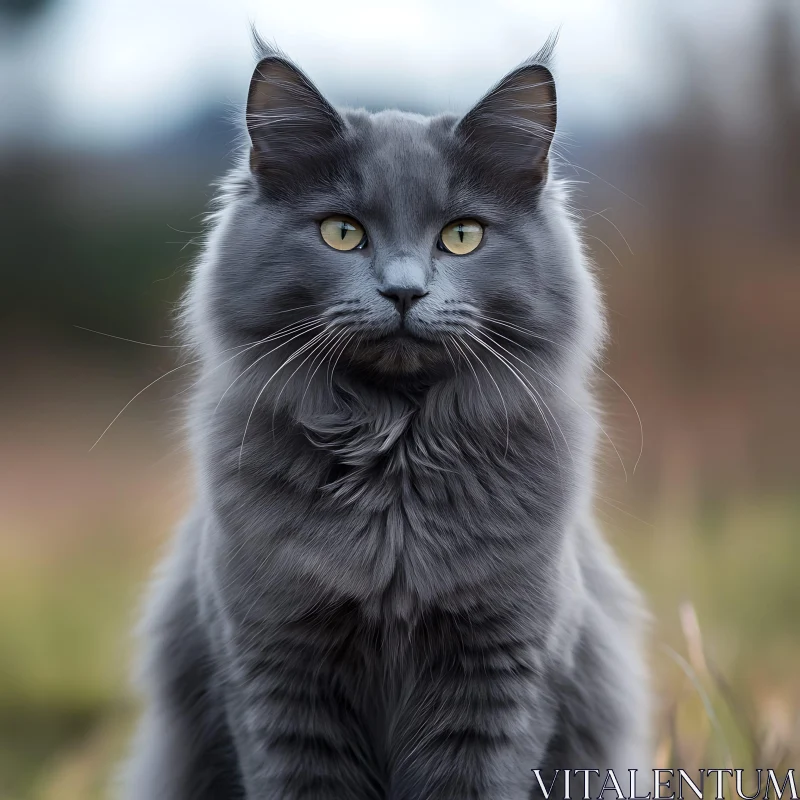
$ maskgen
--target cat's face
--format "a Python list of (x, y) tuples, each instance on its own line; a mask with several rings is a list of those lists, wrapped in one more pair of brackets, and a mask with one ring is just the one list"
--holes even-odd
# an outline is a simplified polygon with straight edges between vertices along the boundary
[(571, 269), (557, 225), (541, 202), (547, 176), (547, 156), (555, 125), (555, 95), (551, 74), (543, 67), (529, 64), (512, 73), (461, 120), (451, 116), (428, 118), (401, 112), (335, 111), (298, 70), (281, 57), (271, 56), (258, 65), (248, 99), (248, 125), (252, 144), (249, 181), (233, 206), (218, 242), (212, 313), (217, 327), (234, 344), (285, 334), (286, 354), (318, 337), (307, 351), (329, 361), (328, 367), (357, 369), (377, 377), (437, 373), (474, 354), (484, 356), (481, 330), (494, 329), (504, 347), (523, 339), (533, 346), (576, 325)]

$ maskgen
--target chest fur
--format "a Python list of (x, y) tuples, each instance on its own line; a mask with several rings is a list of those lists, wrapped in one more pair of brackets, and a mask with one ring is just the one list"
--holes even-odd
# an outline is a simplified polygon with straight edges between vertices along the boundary
[[(372, 604), (387, 602), (404, 607), (461, 591), (529, 556), (533, 547), (547, 548), (547, 537), (553, 535), (566, 502), (561, 476), (548, 465), (535, 441), (513, 447), (442, 425), (424, 427), (417, 417), (394, 414), (381, 421), (310, 429), (283, 441), (254, 435), (241, 469), (226, 470), (227, 490), (219, 493), (227, 526), (248, 543), (242, 553), (250, 563), (267, 564), (273, 575), (310, 576), (334, 595), (353, 597)], [(260, 552), (244, 555), (252, 547)]]

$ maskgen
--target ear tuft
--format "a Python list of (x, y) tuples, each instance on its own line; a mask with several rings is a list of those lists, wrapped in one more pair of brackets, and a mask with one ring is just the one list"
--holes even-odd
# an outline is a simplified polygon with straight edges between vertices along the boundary
[(560, 35), (560, 27), (550, 34), (540, 49), (532, 56), (524, 62), (524, 65), (533, 66), (535, 65), (542, 66), (552, 71), (552, 64), (555, 51)]
[(290, 60), (282, 50), (274, 43), (269, 43), (261, 36), (253, 22), (251, 22), (250, 29), (251, 41), (254, 57), (257, 62), (270, 57), (281, 57), (288, 61)]

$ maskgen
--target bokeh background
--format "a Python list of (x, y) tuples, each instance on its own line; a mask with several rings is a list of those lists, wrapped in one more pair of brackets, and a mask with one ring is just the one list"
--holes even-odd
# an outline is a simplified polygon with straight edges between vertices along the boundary
[(253, 64), (248, 38), (249, 21), (291, 54), (335, 102), (377, 108), (393, 105), (417, 111), (462, 110), (561, 25), (556, 67), (561, 105), (558, 148), (607, 297), (613, 339), (599, 388), (620, 461), (606, 442), (597, 514), (653, 610), (651, 641), (660, 766), (800, 767), (800, 423), (800, 3), (795, 0), (586, 0), (405, 3), (213, 0), (0, 0), (0, 598), (0, 799), (5, 800), (91, 800), (104, 797), (130, 728), (136, 700), (128, 686), (133, 622), (146, 577), (191, 496), (191, 470), (179, 425), (189, 369), (178, 370), (140, 394), (92, 449), (109, 422), (137, 392), (181, 362), (170, 322), (201, 235), (212, 180), (225, 171), (240, 141), (241, 106)]

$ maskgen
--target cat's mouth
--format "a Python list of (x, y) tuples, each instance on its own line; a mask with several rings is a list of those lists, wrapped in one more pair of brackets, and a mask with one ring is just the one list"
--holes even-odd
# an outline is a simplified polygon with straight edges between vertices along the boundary
[(395, 331), (384, 337), (385, 340), (391, 340), (396, 339), (417, 341), (422, 343), (431, 344), (430, 340), (409, 329), (405, 326), (401, 326)]
[(400, 328), (390, 333), (379, 335), (366, 342), (374, 347), (382, 348), (395, 352), (403, 352), (421, 349), (439, 348), (440, 344), (436, 339), (406, 328)]
[(382, 333), (370, 338), (363, 338), (354, 349), (347, 363), (362, 370), (385, 375), (415, 375), (441, 371), (446, 361), (446, 353), (442, 344), (438, 340), (404, 326), (387, 333)]
[(429, 321), (422, 320), (415, 317), (406, 317), (399, 320), (394, 328), (382, 331), (376, 336), (376, 340), (387, 342), (397, 341), (416, 342), (423, 346), (441, 346), (441, 335), (437, 330), (437, 326)]

